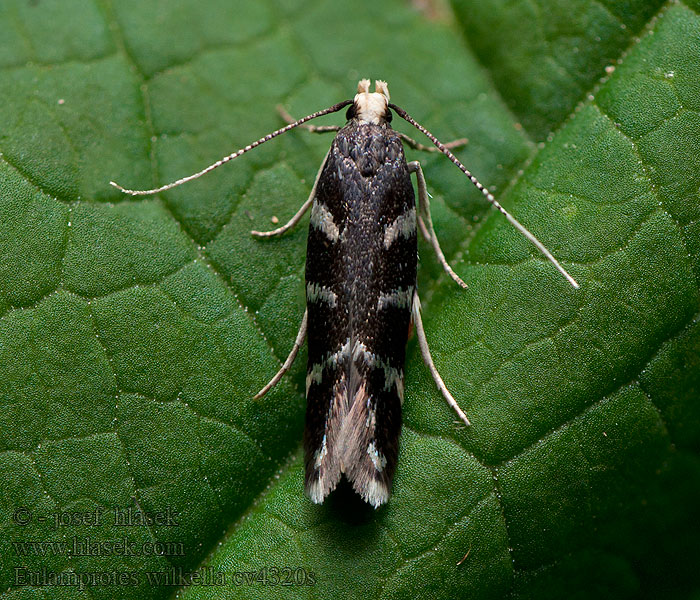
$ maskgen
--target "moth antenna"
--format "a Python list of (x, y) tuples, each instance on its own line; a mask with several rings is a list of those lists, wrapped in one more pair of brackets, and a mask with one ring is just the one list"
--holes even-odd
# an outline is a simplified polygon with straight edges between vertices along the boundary
[(579, 285), (576, 281), (561, 265), (546, 247), (526, 228), (505, 209), (501, 205), (494, 197), (462, 163), (456, 158), (452, 152), (431, 133), (424, 127), (415, 120), (404, 110), (392, 103), (387, 104), (393, 110), (402, 118), (411, 124), (429, 138), (437, 148), (453, 162), (470, 180), (475, 186), (496, 209), (525, 237), (546, 257), (574, 288), (579, 289)]
[(311, 120), (324, 115), (337, 112), (346, 106), (353, 103), (353, 100), (346, 100), (325, 109), (312, 113), (269, 134), (227, 156), (226, 156), (198, 172), (157, 188), (146, 190), (135, 190), (125, 189), (114, 181), (110, 181), (110, 185), (129, 195), (150, 195), (168, 190), (200, 177), (247, 152), (264, 143), (282, 134)]

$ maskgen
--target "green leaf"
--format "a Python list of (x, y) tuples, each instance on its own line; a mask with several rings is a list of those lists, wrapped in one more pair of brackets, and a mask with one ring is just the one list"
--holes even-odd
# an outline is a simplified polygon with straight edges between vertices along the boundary
[[(454, 0), (452, 7), (431, 3), (421, 12), (401, 2), (311, 3), (273, 0), (261, 3), (136, 0), (6, 0), (0, 7), (0, 500), (0, 598), (192, 598), (435, 598), (688, 597), (697, 593), (697, 501), (700, 483), (700, 7), (696, 2), (514, 2)], [(389, 504), (375, 512), (346, 488), (314, 506), (302, 494), (305, 351), (282, 382), (262, 400), (251, 399), (290, 351), (303, 310), (304, 226), (278, 239), (254, 240), (248, 232), (288, 220), (307, 196), (330, 138), (293, 131), (200, 180), (151, 198), (126, 198), (108, 185), (110, 179), (134, 188), (152, 187), (195, 171), (280, 126), (277, 103), (299, 117), (351, 96), (360, 77), (386, 78), (395, 101), (443, 140), (468, 137), (458, 156), (517, 218), (540, 238), (582, 285), (576, 291), (493, 210), (444, 156), (409, 154), (422, 161), (433, 197), (434, 220), (445, 254), (470, 287), (462, 291), (445, 276), (427, 244), (421, 246), (420, 286), (426, 330), (438, 369), (474, 424), (461, 429), (434, 386), (414, 340), (409, 341), (400, 461)], [(149, 512), (154, 522), (132, 521)], [(342, 123), (339, 114), (319, 122)]]

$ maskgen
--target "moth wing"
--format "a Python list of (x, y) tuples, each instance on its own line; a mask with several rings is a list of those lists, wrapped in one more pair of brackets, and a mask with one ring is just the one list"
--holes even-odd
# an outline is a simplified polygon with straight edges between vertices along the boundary
[(305, 440), (306, 492), (318, 504), (335, 488), (343, 473), (364, 500), (376, 507), (387, 501), (397, 460), (403, 390), (403, 369), (412, 295), (415, 288), (417, 255), (413, 188), (399, 138), (364, 126), (349, 124), (335, 138), (319, 181), (310, 220), (306, 269), (308, 324), (307, 410)]
[(307, 413), (304, 437), (305, 459), (305, 490), (310, 499), (315, 503), (322, 503), (327, 495), (336, 488), (342, 474), (342, 464), (338, 442), (344, 421), (348, 412), (347, 387), (344, 373), (340, 370), (330, 371), (324, 369), (321, 375), (321, 381), (309, 387), (307, 394)]
[[(367, 502), (377, 508), (388, 500), (398, 455), (398, 440), (401, 424), (401, 403), (399, 397), (390, 390), (385, 390), (383, 369), (376, 369), (363, 375), (353, 371), (351, 378), (359, 377), (359, 381), (350, 387), (354, 391), (352, 400), (340, 434), (339, 444), (342, 455), (342, 464), (346, 477), (352, 484), (355, 491)], [(373, 377), (382, 380), (381, 387), (378, 382), (372, 381)]]

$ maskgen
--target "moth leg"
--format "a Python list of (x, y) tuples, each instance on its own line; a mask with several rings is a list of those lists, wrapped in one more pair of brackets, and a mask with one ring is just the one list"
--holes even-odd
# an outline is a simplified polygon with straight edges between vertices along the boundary
[[(400, 132), (397, 132), (399, 136), (410, 148), (421, 151), (430, 152), (441, 152), (440, 149), (433, 145), (428, 146), (418, 142), (409, 136)], [(443, 145), (449, 149), (457, 148), (465, 145), (469, 142), (467, 138), (459, 138)]]
[(321, 174), (326, 163), (330, 149), (322, 161), (322, 162), (315, 179), (312, 189), (308, 198), (295, 215), (284, 225), (274, 230), (263, 232), (254, 230), (250, 233), (257, 237), (270, 237), (282, 234), (289, 230), (297, 224), (312, 204), (314, 199)]
[(412, 310), (413, 314), (413, 319), (422, 356), (425, 363), (428, 367), (435, 382), (438, 388), (449, 405), (453, 408), (460, 418), (466, 425), (470, 425), (470, 422), (446, 386), (433, 362), (424, 330), (420, 313), (420, 300), (416, 291), (414, 294)]
[[(342, 128), (339, 126), (317, 126), (306, 124), (300, 126), (313, 133), (317, 133), (336, 132)], [(296, 120), (286, 111), (282, 105), (278, 105), (277, 108), (278, 112), (283, 119), (289, 124), (294, 123)]]
[(254, 399), (258, 399), (262, 397), (279, 382), (284, 375), (291, 367), (306, 336), (307, 328), (307, 321), (308, 311), (306, 309), (295, 341), (293, 347), (283, 365), (277, 373), (254, 397)]
[(466, 283), (458, 276), (447, 262), (441, 249), (434, 229), (430, 212), (429, 196), (425, 179), (420, 163), (416, 160), (408, 163), (409, 172), (416, 174), (419, 204), (418, 224), (425, 239), (432, 245), (437, 257), (444, 269), (453, 280), (463, 288), (467, 288)]
[[(410, 148), (421, 151), (430, 152), (441, 152), (438, 148), (432, 145), (424, 145), (405, 134), (400, 132), (396, 132), (399, 136)], [(307, 124), (299, 126), (306, 129), (310, 132), (315, 133), (337, 132), (342, 128), (339, 126), (318, 126)], [(469, 142), (467, 138), (460, 138), (444, 144), (445, 148), (452, 149), (457, 148), (465, 145)], [(290, 124), (296, 121), (285, 109), (282, 105), (278, 105), (277, 108), (279, 114), (285, 121)]]

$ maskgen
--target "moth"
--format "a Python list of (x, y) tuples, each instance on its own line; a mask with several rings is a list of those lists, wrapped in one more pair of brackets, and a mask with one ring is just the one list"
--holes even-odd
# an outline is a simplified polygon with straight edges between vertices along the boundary
[[(370, 92), (370, 80), (362, 79), (353, 98), (296, 120), (218, 161), (199, 172), (152, 190), (128, 190), (110, 181), (125, 194), (140, 195), (161, 192), (197, 178), (285, 132), (315, 118), (347, 108), (345, 127), (306, 127), (315, 132), (337, 132), (317, 174), (309, 197), (288, 224), (269, 232), (252, 231), (259, 238), (279, 235), (295, 226), (310, 207), (311, 211), (306, 260), (306, 308), (292, 351), (274, 378), (255, 396), (259, 399), (287, 373), (305, 339), (308, 345), (306, 426), (304, 436), (306, 493), (313, 502), (320, 504), (345, 476), (357, 493), (375, 509), (387, 502), (397, 463), (404, 385), (404, 362), (410, 323), (414, 323), (421, 353), (440, 392), (466, 425), (470, 422), (447, 388), (433, 363), (422, 322), (416, 285), (418, 229), (433, 248), (444, 270), (464, 289), (466, 285), (445, 260), (433, 228), (425, 179), (419, 161), (406, 162), (403, 141), (420, 150), (426, 148), (390, 127), (393, 111), (428, 137), (438, 151), (447, 156), (485, 196), (575, 287), (579, 286), (535, 236), (511, 216), (450, 151), (450, 146), (441, 142), (401, 108), (391, 103), (387, 83), (376, 80), (374, 92)], [(410, 175), (416, 175), (418, 198), (417, 207)]]

